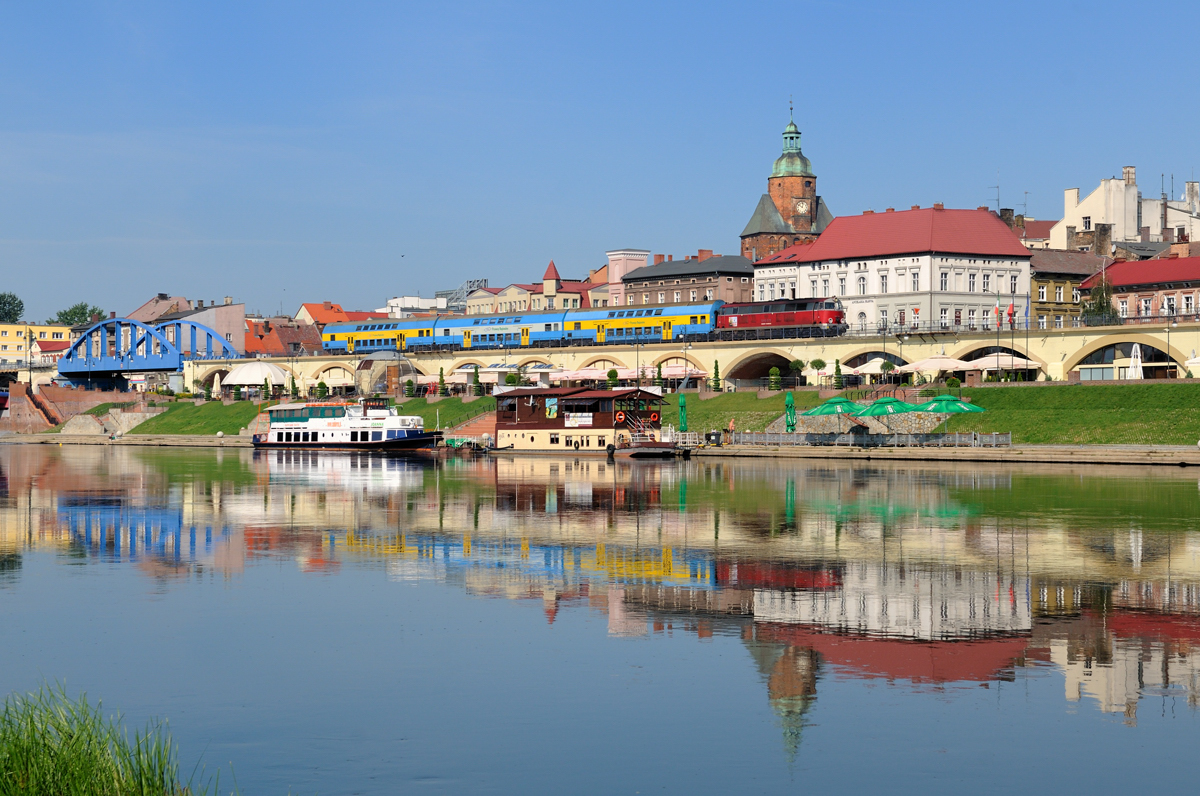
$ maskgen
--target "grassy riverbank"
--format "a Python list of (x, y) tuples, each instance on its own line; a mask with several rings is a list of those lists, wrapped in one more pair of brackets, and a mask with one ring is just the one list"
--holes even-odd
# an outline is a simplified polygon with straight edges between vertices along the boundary
[(209, 787), (182, 780), (174, 744), (164, 724), (152, 724), (143, 732), (131, 735), (120, 726), (120, 717), (106, 719), (98, 702), (94, 707), (83, 697), (73, 701), (61, 690), (45, 688), (36, 693), (10, 696), (5, 702), (0, 719), (0, 793), (94, 796), (122, 796), (126, 794), (208, 794)]
[[(736, 429), (740, 431), (763, 431), (767, 425), (781, 416), (785, 408), (785, 394), (781, 393), (760, 400), (755, 393), (744, 392), (740, 393), (725, 393), (701, 402), (696, 394), (688, 394), (686, 405), (689, 431), (702, 433), (711, 430), (727, 429), (731, 418), (735, 419)], [(663, 396), (667, 403), (662, 422), (678, 427), (678, 393)], [(816, 391), (800, 391), (793, 393), (798, 413), (820, 402)]]
[(150, 419), (134, 428), (131, 434), (200, 435), (214, 435), (219, 431), (229, 435), (237, 435), (242, 427), (248, 427), (258, 413), (258, 405), (249, 401), (239, 401), (227, 406), (219, 401), (211, 401), (198, 406), (190, 402), (174, 402), (167, 405), (167, 411)]
[(464, 404), (460, 398), (447, 398), (430, 403), (424, 398), (402, 398), (397, 400), (397, 408), (400, 414), (419, 416), (423, 418), (425, 428), (430, 430), (437, 429), (439, 421), (443, 430), (454, 427), (481, 413), (495, 410), (496, 402), (493, 396), (485, 396)]
[(962, 393), (988, 412), (951, 417), (950, 431), (1013, 432), (1013, 444), (1090, 444), (1195, 445), (1200, 438), (1200, 383), (1185, 380), (1173, 384), (1087, 385), (1062, 385), (1039, 387), (996, 387), (964, 389)]

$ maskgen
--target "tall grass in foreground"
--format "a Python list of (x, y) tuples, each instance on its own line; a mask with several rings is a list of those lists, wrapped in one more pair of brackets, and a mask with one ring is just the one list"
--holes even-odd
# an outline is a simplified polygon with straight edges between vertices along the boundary
[(44, 687), (35, 693), (7, 697), (0, 715), (0, 796), (15, 794), (70, 796), (152, 796), (208, 793), (208, 785), (195, 790), (191, 782), (181, 782), (176, 750), (164, 725), (151, 724), (131, 738), (120, 726), (120, 715), (105, 719), (99, 702), (93, 707), (84, 695), (73, 701), (61, 687)]

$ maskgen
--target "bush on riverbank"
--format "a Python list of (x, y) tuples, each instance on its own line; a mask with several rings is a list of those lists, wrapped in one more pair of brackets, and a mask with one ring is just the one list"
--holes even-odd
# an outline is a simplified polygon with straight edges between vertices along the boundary
[(222, 431), (227, 435), (237, 435), (241, 428), (249, 426), (259, 412), (258, 404), (247, 401), (239, 401), (227, 406), (217, 400), (197, 406), (190, 402), (174, 402), (167, 404), (167, 411), (136, 426), (130, 433), (135, 434), (192, 435), (212, 435)]
[(176, 750), (164, 725), (153, 724), (131, 738), (120, 726), (120, 717), (105, 719), (99, 703), (92, 707), (84, 696), (72, 701), (62, 689), (43, 688), (37, 693), (9, 696), (0, 715), (0, 794), (16, 794), (92, 796), (123, 796), (127, 794), (178, 794), (208, 793), (207, 786), (197, 789), (180, 779)]
[[(703, 401), (695, 394), (687, 394), (688, 431), (703, 433), (707, 431), (728, 429), (729, 419), (734, 418), (737, 431), (764, 431), (767, 425), (781, 416), (784, 412), (786, 393), (780, 393), (760, 400), (755, 392), (725, 393)], [(678, 406), (679, 394), (670, 394), (663, 397), (667, 404), (664, 408), (663, 424), (678, 427)], [(820, 402), (817, 391), (794, 391), (793, 396), (798, 413)]]

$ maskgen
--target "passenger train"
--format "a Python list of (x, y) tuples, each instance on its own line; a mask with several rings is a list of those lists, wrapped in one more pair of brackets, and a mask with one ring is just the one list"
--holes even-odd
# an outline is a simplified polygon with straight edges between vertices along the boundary
[(647, 343), (794, 337), (835, 336), (845, 332), (845, 311), (837, 298), (818, 299), (731, 304), (719, 301), (688, 305), (586, 308), (554, 311), (382, 320), (327, 325), (323, 331), (323, 348), (330, 353), (366, 353), (382, 350), (482, 350)]

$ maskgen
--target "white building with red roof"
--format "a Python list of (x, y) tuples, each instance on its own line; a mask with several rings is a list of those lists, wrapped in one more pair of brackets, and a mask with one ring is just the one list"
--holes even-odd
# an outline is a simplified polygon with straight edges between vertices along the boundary
[(527, 284), (515, 283), (502, 288), (478, 288), (467, 297), (467, 315), (491, 314), (512, 312), (586, 308), (594, 306), (607, 306), (608, 284), (605, 269), (590, 273), (587, 281), (562, 279), (554, 262), (550, 261), (540, 284)]
[(795, 245), (755, 263), (755, 299), (760, 300), (838, 297), (846, 307), (846, 320), (853, 330), (920, 330), (945, 331), (995, 328), (997, 306), (1001, 307), (1001, 324), (1024, 323), (1030, 292), (1030, 251), (999, 217), (986, 209), (949, 209), (935, 203), (934, 207), (837, 217), (814, 242)]

